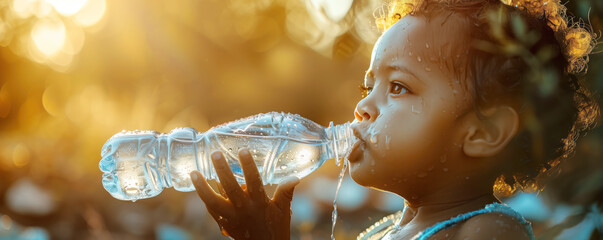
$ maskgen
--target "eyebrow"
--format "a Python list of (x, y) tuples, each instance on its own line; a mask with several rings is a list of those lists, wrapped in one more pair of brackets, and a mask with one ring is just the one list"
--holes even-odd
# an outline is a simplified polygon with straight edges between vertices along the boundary
[(400, 65), (393, 64), (386, 66), (387, 70), (388, 71), (396, 71), (406, 73), (410, 75), (414, 78), (418, 80), (420, 80), (414, 73), (404, 66)]
[[(414, 73), (404, 66), (400, 65), (392, 64), (386, 66), (386, 71), (396, 71), (408, 74), (412, 76), (414, 78), (418, 80), (420, 80)], [(367, 79), (374, 80), (375, 76), (374, 75), (373, 69), (371, 69), (367, 71), (365, 75), (365, 79)]]

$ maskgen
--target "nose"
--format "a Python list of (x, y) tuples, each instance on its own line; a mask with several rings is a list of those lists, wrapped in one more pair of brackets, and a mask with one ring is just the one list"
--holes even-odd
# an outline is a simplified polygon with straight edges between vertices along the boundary
[(374, 121), (376, 117), (377, 117), (379, 113), (377, 108), (376, 107), (371, 105), (368, 100), (369, 97), (365, 97), (367, 98), (362, 99), (357, 105), (354, 113), (356, 120), (360, 122), (363, 121)]

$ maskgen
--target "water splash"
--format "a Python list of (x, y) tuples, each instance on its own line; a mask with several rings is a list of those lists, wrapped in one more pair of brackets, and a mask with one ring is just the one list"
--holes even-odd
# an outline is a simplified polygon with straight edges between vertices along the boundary
[(337, 217), (338, 213), (337, 210), (337, 206), (336, 201), (337, 203), (337, 197), (343, 181), (344, 176), (348, 166), (348, 161), (349, 160), (345, 159), (344, 160), (343, 166), (338, 178), (338, 182), (337, 186), (333, 203), (332, 222), (332, 227), (331, 240), (335, 240), (335, 236), (334, 235)]
[(417, 60), (419, 63), (422, 62), (422, 58), (419, 56), (417, 56)]

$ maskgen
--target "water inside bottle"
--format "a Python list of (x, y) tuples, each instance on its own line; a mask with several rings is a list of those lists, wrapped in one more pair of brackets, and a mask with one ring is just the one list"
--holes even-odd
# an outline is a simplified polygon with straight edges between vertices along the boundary
[(327, 141), (321, 140), (304, 140), (282, 137), (236, 135), (232, 134), (216, 133), (217, 137), (220, 141), (210, 141), (212, 151), (222, 151), (224, 154), (236, 178), (240, 183), (244, 183), (244, 175), (238, 160), (238, 150), (243, 147), (248, 147), (254, 154), (254, 159), (265, 184), (277, 184), (284, 178), (288, 176), (295, 176), (299, 178), (303, 178), (318, 168), (329, 158)]

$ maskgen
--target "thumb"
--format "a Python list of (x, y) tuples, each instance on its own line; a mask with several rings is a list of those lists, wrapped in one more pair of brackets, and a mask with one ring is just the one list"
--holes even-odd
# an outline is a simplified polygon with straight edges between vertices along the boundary
[(275, 192), (273, 197), (273, 201), (277, 206), (281, 210), (285, 209), (289, 209), (293, 196), (294, 190), (297, 185), (300, 181), (300, 179), (294, 176), (290, 176), (283, 179), (279, 184)]

